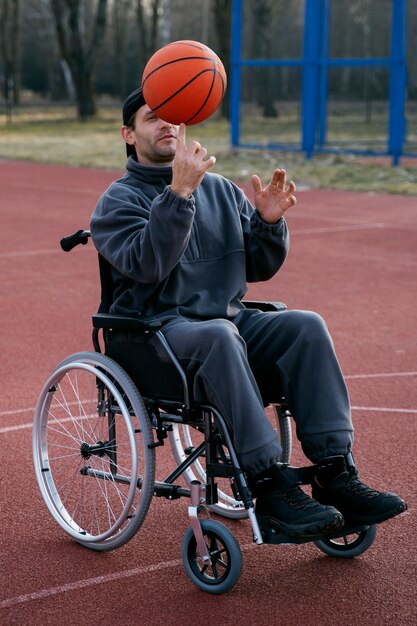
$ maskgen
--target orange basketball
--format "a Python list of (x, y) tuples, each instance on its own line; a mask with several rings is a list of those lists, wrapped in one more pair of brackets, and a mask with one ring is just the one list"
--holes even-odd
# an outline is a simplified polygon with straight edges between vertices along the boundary
[(144, 70), (142, 78), (142, 85), (144, 98), (149, 107), (163, 120), (177, 125), (181, 123), (192, 125), (203, 121), (213, 114), (219, 106), (225, 94), (227, 79), (224, 67), (219, 57), (208, 47), (198, 42), (189, 40), (183, 40), (170, 43), (155, 52), (148, 62)]

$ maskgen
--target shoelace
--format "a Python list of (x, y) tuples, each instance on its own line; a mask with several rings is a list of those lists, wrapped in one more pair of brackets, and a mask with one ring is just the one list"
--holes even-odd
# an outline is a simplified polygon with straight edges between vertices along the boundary
[(318, 505), (318, 503), (309, 497), (301, 488), (297, 487), (292, 487), (284, 490), (274, 491), (272, 495), (285, 501), (292, 507), (296, 509), (301, 509), (316, 508)]
[(360, 481), (357, 475), (352, 475), (354, 476), (350, 476), (345, 485), (348, 490), (356, 495), (370, 499), (377, 498), (381, 493), (369, 487), (365, 484)]

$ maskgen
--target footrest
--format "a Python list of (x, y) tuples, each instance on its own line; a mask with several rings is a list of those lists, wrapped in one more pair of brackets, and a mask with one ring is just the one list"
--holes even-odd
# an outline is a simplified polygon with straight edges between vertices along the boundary
[(319, 541), (323, 539), (333, 539), (355, 534), (358, 534), (369, 529), (369, 526), (365, 525), (359, 525), (361, 526), (343, 527), (321, 535), (314, 535), (298, 537), (288, 535), (274, 528), (267, 528), (260, 526), (261, 534), (265, 544), (303, 544), (305, 543)]
[[(370, 525), (363, 525), (351, 526), (345, 526), (325, 534), (322, 538), (329, 539), (340, 538), (346, 536), (360, 533), (368, 530)], [(321, 539), (322, 537), (317, 537), (317, 539)]]
[(313, 537), (300, 537), (290, 536), (276, 529), (270, 528), (264, 528), (260, 527), (262, 538), (265, 544), (301, 544), (313, 541), (321, 538), (321, 536), (316, 536), (314, 540)]

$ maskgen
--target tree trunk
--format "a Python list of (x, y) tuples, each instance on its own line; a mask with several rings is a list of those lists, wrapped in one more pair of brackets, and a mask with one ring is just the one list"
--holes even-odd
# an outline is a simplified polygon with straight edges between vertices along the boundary
[(85, 121), (89, 119), (95, 115), (97, 111), (96, 106), (92, 72), (86, 67), (80, 64), (77, 70), (73, 72), (74, 78), (75, 78), (74, 83), (79, 116), (80, 120)]
[(1, 7), (0, 20), (1, 54), (2, 53), (4, 65), (4, 91), (6, 102), (11, 98), (16, 106), (20, 101), (20, 87), (21, 83), (20, 72), (20, 12), (21, 4), (20, 0), (2, 0), (0, 6)]
[[(231, 0), (214, 0), (213, 7), (215, 22), (218, 38), (218, 55), (221, 59), (230, 83), (231, 57), (230, 43), (231, 21)], [(221, 107), (222, 115), (228, 119), (230, 118), (229, 103), (229, 99), (227, 96), (223, 99)]]
[(98, 50), (104, 38), (106, 23), (106, 16), (107, 0), (98, 0), (97, 11), (95, 16), (90, 45), (87, 41), (85, 10), (85, 0), (50, 0), (52, 12), (54, 17), (59, 47), (61, 56), (67, 63), (73, 79), (76, 94), (78, 114), (81, 121), (85, 121), (92, 117), (96, 114), (96, 107), (94, 85), (94, 71)]
[[(271, 49), (271, 37), (270, 26), (272, 14), (272, 9), (269, 0), (259, 0), (255, 3), (254, 10), (254, 15), (255, 43), (256, 47), (255, 56), (269, 58)], [(262, 109), (263, 117), (277, 117), (278, 113), (275, 107), (273, 93), (274, 68), (266, 68), (258, 71), (254, 77), (254, 83), (256, 86), (258, 103)], [(282, 6), (274, 4), (274, 11), (282, 12)]]
[[(138, 0), (137, 5), (137, 19), (139, 34), (139, 41), (142, 64), (142, 70), (152, 54), (156, 51), (158, 44), (158, 33), (159, 11), (161, 7), (161, 0), (153, 0), (149, 3), (149, 16), (146, 13), (144, 0)], [(169, 6), (165, 5), (165, 10), (169, 11)], [(164, 40), (163, 44), (169, 42)], [(164, 21), (167, 16), (163, 16)]]

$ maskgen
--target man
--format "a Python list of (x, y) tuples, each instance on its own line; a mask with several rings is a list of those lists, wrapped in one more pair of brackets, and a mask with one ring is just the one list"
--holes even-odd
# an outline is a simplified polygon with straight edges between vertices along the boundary
[[(193, 381), (195, 400), (208, 401), (220, 410), (231, 431), (238, 456), (257, 500), (256, 513), (262, 527), (276, 527), (294, 537), (317, 537), (343, 525), (379, 523), (402, 512), (407, 506), (398, 495), (372, 490), (360, 481), (351, 456), (353, 433), (348, 395), (327, 327), (321, 317), (308, 311), (263, 312), (245, 309), (242, 302), (247, 282), (268, 280), (277, 272), (286, 257), (289, 241), (284, 214), (296, 203), (294, 182), (286, 183), (286, 171), (277, 169), (265, 188), (257, 175), (253, 175), (254, 208), (237, 185), (220, 176), (207, 172), (216, 162), (197, 141), (186, 142), (184, 125), (174, 126), (158, 118), (145, 103), (140, 87), (124, 102), (122, 134), (128, 151), (127, 173), (103, 194), (91, 218), (91, 233), (98, 251), (111, 264), (115, 288), (111, 312), (118, 314), (134, 313), (163, 321), (162, 332)], [(277, 463), (280, 451), (278, 439), (265, 414), (262, 397), (279, 399), (284, 394), (297, 424), (297, 434), (307, 458), (317, 467), (311, 498), (291, 482), (286, 467)]]

